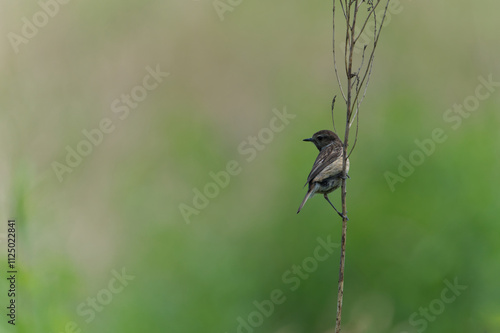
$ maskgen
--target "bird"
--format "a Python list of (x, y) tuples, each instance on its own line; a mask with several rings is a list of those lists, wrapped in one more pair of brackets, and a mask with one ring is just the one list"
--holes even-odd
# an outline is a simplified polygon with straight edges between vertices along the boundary
[[(297, 214), (301, 211), (307, 200), (317, 193), (322, 194), (327, 201), (342, 218), (348, 218), (338, 211), (328, 198), (328, 194), (340, 187), (342, 183), (343, 175), (343, 144), (339, 137), (333, 132), (329, 130), (322, 130), (317, 132), (310, 138), (304, 139), (303, 141), (314, 143), (319, 153), (309, 174), (305, 185), (308, 185), (308, 191), (298, 209)], [(349, 160), (347, 159), (346, 164), (346, 178), (350, 178), (347, 174), (349, 170)]]

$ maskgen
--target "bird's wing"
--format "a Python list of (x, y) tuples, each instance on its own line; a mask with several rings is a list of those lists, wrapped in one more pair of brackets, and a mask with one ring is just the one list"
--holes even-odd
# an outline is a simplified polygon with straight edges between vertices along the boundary
[(339, 142), (339, 144), (333, 144), (329, 146), (323, 148), (318, 155), (315, 161), (311, 171), (307, 179), (306, 185), (312, 181), (315, 177), (329, 165), (339, 158), (342, 154), (342, 146)]

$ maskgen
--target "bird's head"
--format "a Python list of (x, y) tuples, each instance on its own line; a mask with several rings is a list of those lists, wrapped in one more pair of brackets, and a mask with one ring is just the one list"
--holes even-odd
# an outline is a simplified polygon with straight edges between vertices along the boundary
[(324, 147), (325, 147), (337, 141), (341, 143), (341, 141), (337, 135), (333, 132), (329, 130), (322, 130), (317, 132), (310, 138), (302, 140), (304, 141), (308, 141), (313, 142), (320, 152)]

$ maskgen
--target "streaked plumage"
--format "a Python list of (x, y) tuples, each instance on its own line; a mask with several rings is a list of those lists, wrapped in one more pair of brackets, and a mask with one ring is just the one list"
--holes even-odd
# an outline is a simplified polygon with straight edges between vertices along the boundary
[[(340, 139), (334, 132), (327, 130), (323, 130), (314, 134), (312, 138), (303, 140), (313, 142), (320, 152), (317, 157), (310, 173), (307, 179), (306, 185), (309, 184), (308, 191), (297, 212), (299, 213), (309, 198), (318, 193), (323, 194), (325, 198), (341, 217), (342, 215), (333, 205), (330, 201), (327, 195), (341, 186), (342, 180), (343, 154), (342, 143)], [(347, 160), (346, 169), (346, 174), (349, 169), (349, 160)]]

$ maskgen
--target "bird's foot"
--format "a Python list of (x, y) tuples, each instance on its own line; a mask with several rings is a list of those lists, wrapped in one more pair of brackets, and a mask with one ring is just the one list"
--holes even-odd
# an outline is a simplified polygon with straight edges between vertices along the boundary
[[(347, 215), (345, 215), (341, 214), (343, 213), (337, 212), (338, 214), (341, 218), (347, 220), (345, 221), (349, 221), (349, 217), (348, 219)], [(347, 212), (345, 213), (347, 214)]]

